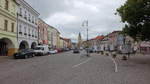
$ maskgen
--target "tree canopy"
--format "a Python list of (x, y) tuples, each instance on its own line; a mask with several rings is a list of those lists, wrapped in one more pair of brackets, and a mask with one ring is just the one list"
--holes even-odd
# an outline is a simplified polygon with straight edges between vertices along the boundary
[(128, 35), (135, 39), (136, 41), (137, 39), (144, 40), (150, 40), (150, 0), (127, 0), (124, 5), (123, 5), (119, 8), (117, 10), (118, 15), (121, 17), (123, 23), (125, 23), (125, 27), (123, 28), (123, 32)]

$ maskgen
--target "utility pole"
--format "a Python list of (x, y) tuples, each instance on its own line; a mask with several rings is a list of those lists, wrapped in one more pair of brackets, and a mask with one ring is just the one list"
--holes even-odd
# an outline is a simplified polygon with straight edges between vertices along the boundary
[[(88, 20), (84, 20), (86, 21), (83, 21), (82, 26), (86, 28), (87, 28), (87, 46), (89, 46), (88, 44), (89, 38), (88, 31), (89, 33), (88, 24), (89, 24)], [(87, 47), (86, 51), (87, 53), (87, 57), (91, 56), (89, 54), (89, 47)]]

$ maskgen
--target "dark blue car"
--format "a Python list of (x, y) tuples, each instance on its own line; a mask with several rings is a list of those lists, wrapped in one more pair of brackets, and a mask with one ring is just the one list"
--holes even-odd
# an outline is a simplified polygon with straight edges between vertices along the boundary
[(35, 56), (35, 54), (34, 50), (30, 49), (23, 49), (25, 50), (20, 50), (20, 51), (14, 54), (14, 58), (17, 59), (25, 59), (30, 58)]

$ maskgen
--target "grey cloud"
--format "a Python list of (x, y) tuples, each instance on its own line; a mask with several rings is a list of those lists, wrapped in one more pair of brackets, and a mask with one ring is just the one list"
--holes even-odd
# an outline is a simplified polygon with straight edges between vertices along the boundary
[(115, 11), (116, 13), (116, 8), (120, 7), (126, 0), (108, 0), (110, 1), (104, 0), (27, 0), (34, 8), (38, 10), (41, 15), (42, 18), (49, 24), (58, 28), (59, 31), (61, 32), (62, 36), (72, 38), (73, 40), (77, 39), (78, 33), (81, 32), (85, 40), (86, 35), (86, 31), (81, 25), (83, 20), (89, 19), (89, 29), (90, 37), (93, 37), (97, 35), (101, 35), (104, 34), (104, 35), (114, 30), (121, 30), (121, 29), (123, 26), (122, 22), (121, 24), (119, 16), (114, 15)]

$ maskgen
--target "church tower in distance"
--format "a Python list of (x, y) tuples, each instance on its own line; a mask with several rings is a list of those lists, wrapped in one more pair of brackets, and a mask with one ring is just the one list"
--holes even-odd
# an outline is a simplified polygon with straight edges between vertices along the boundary
[(79, 33), (78, 38), (78, 48), (81, 48), (82, 46), (82, 40), (81, 33)]

